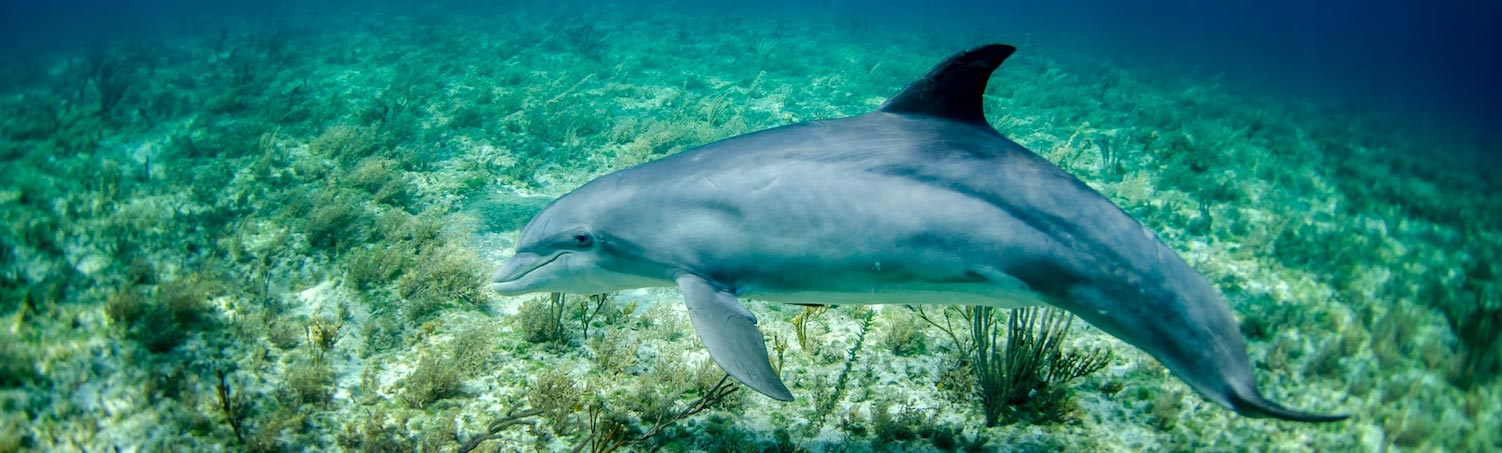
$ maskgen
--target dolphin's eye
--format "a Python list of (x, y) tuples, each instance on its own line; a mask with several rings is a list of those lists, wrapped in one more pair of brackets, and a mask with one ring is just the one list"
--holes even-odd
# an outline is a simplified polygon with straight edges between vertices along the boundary
[(593, 239), (589, 234), (580, 233), (573, 236), (575, 245), (582, 247), (586, 247), (592, 245)]

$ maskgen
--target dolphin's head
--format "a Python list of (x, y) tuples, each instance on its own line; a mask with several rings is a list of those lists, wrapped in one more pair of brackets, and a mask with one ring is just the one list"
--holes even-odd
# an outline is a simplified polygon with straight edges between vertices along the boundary
[(520, 235), (514, 256), (506, 261), (494, 275), (492, 289), (503, 295), (516, 295), (539, 292), (563, 292), (577, 294), (595, 294), (654, 285), (651, 279), (643, 277), (652, 266), (644, 262), (629, 239), (613, 233), (606, 228), (615, 223), (609, 220), (611, 210), (603, 208), (601, 198), (581, 190), (556, 200), (530, 221)]

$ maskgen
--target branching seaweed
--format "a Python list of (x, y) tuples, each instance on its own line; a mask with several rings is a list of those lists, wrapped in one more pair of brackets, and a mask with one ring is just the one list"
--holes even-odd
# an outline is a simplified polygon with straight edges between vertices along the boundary
[(1464, 315), (1454, 315), (1446, 316), (1451, 328), (1461, 341), (1461, 353), (1450, 373), (1450, 380), (1461, 388), (1469, 390), (1495, 380), (1502, 369), (1502, 305), (1496, 293), (1486, 294), (1478, 292), (1474, 306), (1464, 310), (1452, 308), (1451, 312), (1468, 312)]
[(791, 322), (801, 349), (806, 353), (810, 351), (810, 345), (816, 343), (808, 329), (808, 324), (811, 320), (819, 318), (828, 311), (829, 306), (805, 306), (803, 312), (795, 316)]
[(640, 436), (636, 438), (631, 442), (643, 442), (659, 434), (666, 428), (672, 424), (712, 408), (720, 406), (734, 393), (738, 390), (734, 382), (729, 380), (729, 375), (724, 375), (715, 385), (697, 399), (681, 409), (670, 414), (664, 414), (654, 421), (653, 426)]
[(567, 344), (570, 336), (564, 324), (566, 309), (566, 296), (562, 293), (551, 293), (544, 297), (533, 298), (524, 302), (520, 308), (517, 318), (526, 340), (533, 343), (547, 343), (559, 345)]
[(948, 306), (940, 309), (941, 319), (932, 316), (921, 306), (907, 306), (914, 311), (923, 322), (940, 330), (951, 340), (957, 349), (959, 357), (971, 357), (974, 345), (970, 335), (965, 335), (962, 329), (966, 326), (970, 326), (975, 315), (975, 307), (967, 306)]
[(527, 409), (517, 412), (512, 412), (488, 424), (486, 433), (474, 436), (467, 440), (462, 440), (460, 446), (455, 450), (461, 453), (467, 453), (474, 450), (484, 441), (500, 438), (502, 432), (511, 427), (519, 425), (535, 426), (536, 421), (531, 419), (545, 412), (539, 409)]
[(1096, 350), (1086, 354), (1062, 351), (1063, 342), (1074, 317), (1061, 310), (1050, 308), (1021, 308), (1012, 311), (1008, 317), (1004, 348), (1001, 342), (1002, 336), (992, 307), (976, 307), (972, 321), (972, 340), (975, 346), (974, 367), (978, 390), (987, 426), (995, 426), (1007, 408), (1023, 409), (1013, 414), (1029, 413), (1029, 418), (1059, 421), (1065, 416), (1067, 395), (1063, 386), (1076, 378), (1103, 369), (1113, 356), (1109, 351)]
[(846, 361), (835, 382), (832, 391), (825, 397), (819, 400), (817, 405), (814, 426), (822, 424), (824, 419), (833, 411), (834, 407), (843, 397), (849, 380), (850, 374), (862, 348), (865, 337), (870, 328), (875, 313), (863, 307), (856, 315), (860, 322), (860, 328), (852, 346), (847, 355)]
[(112, 112), (125, 98), (135, 81), (132, 60), (111, 54), (107, 52), (99, 51), (88, 55), (84, 62), (88, 75), (88, 81), (98, 93), (100, 105), (98, 112), (99, 116), (105, 116)]
[(226, 421), (230, 426), (237, 440), (244, 445), (243, 424), (247, 409), (245, 402), (234, 395), (228, 381), (226, 373), (222, 370), (216, 370), (217, 381), (216, 386), (216, 395), (220, 404), (220, 409)]

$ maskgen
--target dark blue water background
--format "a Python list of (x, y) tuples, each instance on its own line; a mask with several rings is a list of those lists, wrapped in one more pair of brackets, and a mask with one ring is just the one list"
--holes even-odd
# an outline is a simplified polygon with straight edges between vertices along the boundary
[[(1144, 68), (1193, 68), (1192, 76), (1219, 76), (1224, 83), (1271, 96), (1318, 100), (1345, 110), (1379, 113), (1394, 124), (1466, 141), (1481, 149), (1496, 150), (1493, 129), (1502, 124), (1502, 38), (1502, 1), (1326, 0), (1272, 0), (1244, 1), (1161, 0), (1138, 2), (1103, 0), (1050, 2), (1006, 0), (866, 1), (811, 1), (711, 2), (627, 2), (636, 10), (684, 9), (719, 14), (772, 14), (808, 17), (810, 23), (860, 21), (875, 27), (915, 27), (947, 30), (972, 29), (977, 39), (998, 39), (1020, 44), (1037, 43), (1095, 55), (1108, 64)], [(44, 61), (45, 56), (82, 46), (177, 33), (211, 34), (225, 23), (253, 24), (283, 14), (359, 14), (375, 5), (387, 10), (403, 2), (329, 1), (325, 2), (125, 0), (0, 0), (0, 54), (12, 64)], [(506, 8), (508, 2), (466, 1), (415, 1), (412, 6), (464, 14), (476, 9)], [(570, 2), (557, 8), (588, 8), (595, 2)]]

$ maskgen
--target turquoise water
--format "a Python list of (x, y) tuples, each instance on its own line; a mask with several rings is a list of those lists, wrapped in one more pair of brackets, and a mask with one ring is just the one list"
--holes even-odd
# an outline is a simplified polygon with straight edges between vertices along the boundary
[[(572, 450), (710, 451), (1491, 450), (1502, 448), (1502, 309), (1498, 260), (1502, 250), (1493, 143), (1464, 120), (1471, 108), (1451, 95), (1438, 104), (1369, 94), (1398, 77), (1361, 79), (1349, 92), (1328, 87), (1336, 68), (1297, 81), (1239, 69), (1193, 49), (1134, 58), (1073, 33), (1052, 33), (1039, 11), (1009, 19), (1028, 30), (938, 20), (947, 9), (906, 14), (902, 5), (775, 7), (751, 11), (682, 5), (580, 4), (557, 6), (455, 2), (432, 6), (319, 4), (222, 8), (89, 5), (50, 12), (31, 29), (11, 27), (0, 76), (0, 450)], [(1100, 368), (1005, 407), (989, 427), (967, 346), (969, 311), (894, 306), (813, 308), (750, 301), (782, 377), (799, 399), (784, 404), (728, 382), (698, 342), (676, 290), (632, 290), (602, 297), (498, 296), (487, 289), (490, 272), (512, 253), (519, 229), (547, 202), (601, 175), (709, 142), (774, 126), (865, 113), (950, 54), (985, 42), (1009, 42), (1021, 49), (993, 77), (984, 102), (991, 125), (1083, 180), (1155, 232), (1223, 293), (1238, 317), (1262, 391), (1292, 408), (1353, 415), (1344, 423), (1310, 424), (1243, 418), (1198, 396), (1147, 355), (1079, 321), (1068, 325), (1061, 353), (1110, 354)], [(1132, 35), (1118, 25), (1094, 30), (1157, 46), (1178, 38), (1172, 33)], [(40, 13), (10, 4), (13, 19)]]

